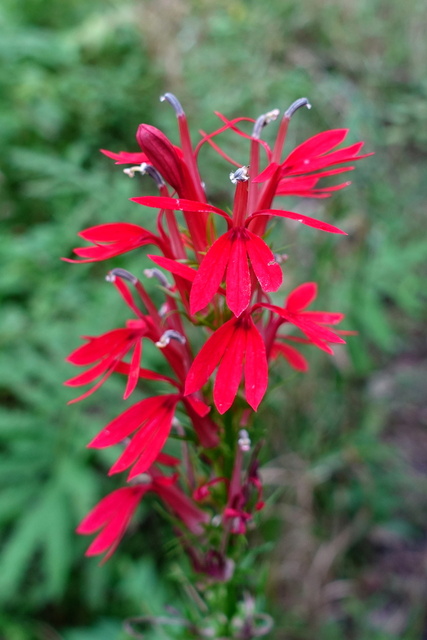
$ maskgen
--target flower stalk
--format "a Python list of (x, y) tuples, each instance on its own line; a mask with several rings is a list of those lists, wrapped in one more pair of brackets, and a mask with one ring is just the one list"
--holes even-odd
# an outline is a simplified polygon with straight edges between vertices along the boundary
[[(205, 637), (200, 624), (208, 611), (211, 636), (250, 639), (266, 635), (271, 630), (271, 618), (256, 610), (256, 602), (247, 592), (248, 578), (241, 566), (248, 535), (265, 505), (260, 468), (261, 443), (269, 434), (256, 426), (256, 415), (269, 388), (269, 372), (280, 355), (293, 370), (305, 372), (309, 363), (300, 349), (315, 347), (333, 356), (333, 345), (346, 342), (336, 327), (344, 318), (343, 313), (309, 310), (317, 295), (317, 284), (306, 282), (289, 291), (283, 276), (283, 258), (274, 253), (265, 234), (271, 218), (284, 218), (309, 227), (317, 232), (345, 235), (345, 231), (325, 221), (280, 208), (275, 198), (289, 195), (307, 198), (327, 198), (350, 182), (319, 188), (321, 179), (355, 169), (352, 163), (371, 154), (360, 154), (363, 142), (337, 149), (349, 132), (344, 129), (325, 131), (300, 144), (282, 160), (286, 134), (292, 117), (299, 108), (311, 106), (306, 98), (297, 99), (282, 116), (272, 149), (262, 138), (263, 128), (280, 117), (277, 109), (258, 117), (229, 120), (220, 113), (221, 127), (205, 135), (194, 150), (185, 113), (175, 95), (167, 93), (161, 98), (173, 106), (178, 120), (180, 147), (173, 145), (163, 132), (148, 124), (140, 124), (136, 136), (141, 152), (102, 152), (120, 164), (131, 164), (126, 174), (147, 173), (154, 179), (159, 195), (131, 198), (134, 203), (144, 207), (144, 216), (156, 216), (157, 234), (131, 222), (115, 222), (84, 230), (79, 235), (92, 245), (74, 249), (77, 258), (65, 258), (70, 262), (98, 262), (150, 245), (154, 252), (148, 256), (156, 266), (142, 273), (158, 281), (164, 298), (160, 309), (138, 277), (121, 267), (111, 270), (107, 277), (133, 316), (123, 326), (98, 336), (85, 336), (85, 343), (71, 353), (68, 362), (87, 369), (66, 382), (69, 387), (93, 386), (72, 402), (86, 398), (116, 373), (126, 378), (124, 398), (140, 395), (138, 399), (109, 423), (88, 445), (93, 448), (117, 447), (119, 455), (108, 474), (127, 474), (123, 486), (102, 499), (76, 529), (81, 534), (96, 534), (86, 555), (104, 554), (104, 561), (114, 553), (147, 492), (153, 493), (169, 513), (177, 539), (189, 558), (192, 568), (191, 589), (204, 614), (166, 618), (136, 618), (127, 622), (128, 631), (137, 637), (134, 627), (138, 620), (168, 625), (179, 621), (185, 637)], [(207, 202), (197, 163), (198, 153), (208, 143), (232, 168), (230, 178), (235, 187), (231, 214)], [(243, 165), (223, 152), (216, 138), (227, 131), (248, 140), (248, 165)], [(168, 375), (144, 366), (146, 341), (157, 347), (159, 367), (163, 359)], [(274, 303), (269, 294), (282, 289), (288, 293), (283, 304)], [(159, 394), (147, 398), (146, 379), (159, 385)], [(219, 217), (226, 221), (226, 230), (220, 233), (215, 225)], [(253, 129), (249, 134), (243, 128), (248, 121)], [(181, 228), (179, 214), (183, 215), (185, 228)]]

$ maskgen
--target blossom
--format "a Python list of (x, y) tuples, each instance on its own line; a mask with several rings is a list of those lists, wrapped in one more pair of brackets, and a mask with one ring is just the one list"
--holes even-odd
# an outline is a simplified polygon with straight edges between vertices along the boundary
[(305, 310), (317, 296), (317, 284), (313, 282), (309, 282), (301, 285), (292, 291), (289, 295), (283, 308), (272, 304), (263, 303), (254, 307), (260, 306), (271, 310), (278, 314), (281, 318), (299, 328), (309, 339), (314, 344), (319, 348), (329, 353), (333, 353), (332, 348), (326, 343), (346, 343), (338, 334), (322, 325), (329, 324), (334, 325), (339, 323), (345, 316), (341, 313), (334, 313), (319, 311), (307, 311)]
[(101, 376), (100, 380), (87, 392), (75, 399), (70, 401), (72, 403), (83, 399), (90, 395), (104, 383), (113, 372), (118, 370), (122, 360), (128, 352), (133, 351), (128, 376), (128, 380), (124, 394), (124, 399), (130, 396), (134, 390), (140, 375), (140, 362), (142, 354), (142, 340), (146, 337), (156, 340), (156, 333), (152, 322), (149, 317), (126, 321), (126, 327), (113, 330), (96, 337), (84, 336), (87, 343), (74, 350), (68, 357), (67, 361), (78, 366), (93, 365), (83, 373), (68, 380), (63, 384), (73, 387), (89, 384)]
[[(97, 555), (106, 552), (103, 562), (113, 554), (124, 535), (131, 519), (144, 495), (149, 491), (156, 493), (165, 504), (189, 531), (195, 534), (203, 533), (203, 526), (209, 521), (209, 516), (195, 505), (175, 484), (177, 480), (176, 476), (169, 477), (164, 475), (153, 466), (148, 473), (140, 478), (144, 481), (134, 486), (128, 486), (115, 490), (100, 501), (81, 522), (76, 531), (80, 534), (93, 534), (100, 530), (97, 536), (86, 551), (87, 556)], [(166, 459), (161, 462), (170, 466), (171, 459)]]
[(149, 489), (149, 485), (140, 485), (131, 487), (124, 487), (116, 490), (104, 497), (91, 511), (82, 521), (75, 531), (80, 534), (91, 534), (101, 530), (95, 539), (88, 548), (85, 555), (89, 556), (96, 555), (106, 552), (104, 561), (108, 559), (114, 552), (123, 536), (132, 517), (140, 501), (144, 495)]
[(104, 260), (117, 256), (149, 244), (157, 245), (161, 245), (160, 239), (153, 233), (137, 225), (129, 223), (109, 223), (91, 227), (82, 231), (78, 235), (84, 239), (93, 243), (94, 246), (88, 247), (78, 247), (73, 250), (76, 255), (85, 259), (79, 260), (64, 258), (62, 259), (67, 262), (81, 262), (86, 263)]
[(128, 480), (144, 472), (155, 462), (169, 435), (176, 406), (180, 398), (178, 394), (168, 394), (147, 398), (131, 406), (112, 421), (87, 445), (92, 448), (105, 448), (126, 440), (132, 433), (137, 432), (127, 443), (124, 450), (118, 459), (110, 469), (109, 475), (120, 472), (134, 465), (129, 475)]
[(237, 394), (243, 372), (245, 380), (245, 392), (246, 400), (253, 409), (257, 409), (266, 390), (268, 379), (268, 371), (266, 353), (264, 341), (248, 312), (237, 318), (233, 318), (220, 327), (208, 340), (197, 355), (188, 373), (185, 386), (185, 395), (191, 394), (204, 386), (217, 366), (218, 367), (213, 394), (214, 401), (218, 411), (222, 414), (230, 408)]
[(346, 234), (334, 226), (304, 215), (288, 211), (272, 209), (259, 210), (249, 216), (241, 223), (242, 216), (238, 210), (233, 221), (225, 211), (205, 203), (183, 199), (166, 198), (155, 196), (131, 198), (132, 200), (149, 207), (161, 207), (197, 213), (212, 213), (222, 216), (227, 222), (229, 230), (214, 242), (203, 259), (193, 282), (190, 298), (190, 309), (193, 314), (207, 306), (217, 291), (226, 271), (226, 300), (228, 306), (237, 317), (249, 306), (252, 293), (251, 277), (249, 263), (262, 289), (267, 292), (276, 291), (282, 282), (282, 274), (280, 266), (276, 263), (273, 253), (262, 239), (247, 228), (250, 223), (260, 217), (276, 216), (297, 220), (303, 224), (332, 233)]

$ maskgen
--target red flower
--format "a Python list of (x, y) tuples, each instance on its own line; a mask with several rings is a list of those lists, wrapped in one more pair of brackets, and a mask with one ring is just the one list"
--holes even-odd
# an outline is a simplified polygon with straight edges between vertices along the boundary
[(160, 245), (160, 239), (149, 231), (137, 225), (128, 223), (109, 223), (88, 228), (77, 235), (94, 244), (94, 247), (80, 247), (74, 249), (74, 253), (79, 256), (85, 258), (84, 260), (78, 260), (63, 258), (64, 261), (75, 263), (81, 262), (85, 263), (105, 260), (149, 244)]
[(334, 353), (327, 343), (345, 343), (345, 341), (334, 332), (322, 325), (328, 324), (336, 325), (344, 318), (344, 314), (318, 311), (304, 311), (316, 297), (317, 293), (317, 287), (316, 283), (310, 282), (301, 285), (292, 291), (287, 298), (284, 308), (269, 304), (254, 305), (272, 310), (285, 320), (299, 328), (309, 339), (314, 344), (319, 348), (329, 353)]
[(155, 462), (169, 435), (176, 406), (181, 396), (176, 395), (163, 395), (144, 399), (130, 407), (108, 424), (92, 441), (88, 446), (94, 448), (105, 448), (119, 443), (126, 439), (134, 432), (136, 433), (126, 446), (120, 457), (110, 469), (109, 475), (120, 472), (134, 465), (128, 477), (128, 481), (144, 472)]
[(233, 228), (218, 239), (211, 247), (202, 262), (193, 283), (190, 296), (190, 310), (193, 314), (205, 308), (217, 292), (226, 271), (226, 297), (227, 305), (236, 316), (240, 316), (250, 303), (252, 291), (250, 265), (262, 289), (267, 292), (276, 291), (282, 283), (282, 272), (280, 266), (276, 263), (273, 253), (263, 240), (245, 228)]
[[(353, 166), (324, 170), (331, 166), (356, 161), (374, 154), (370, 153), (358, 155), (363, 145), (362, 141), (336, 151), (331, 151), (344, 140), (348, 133), (348, 129), (336, 129), (322, 132), (310, 138), (295, 148), (281, 164), (273, 161), (257, 176), (253, 178), (253, 183), (261, 183), (273, 179), (276, 195), (298, 195), (316, 197), (316, 191), (312, 189), (320, 178), (352, 170)], [(328, 187), (327, 192), (348, 186), (348, 182), (336, 187)], [(312, 184), (308, 181), (312, 179), (316, 179)]]
[[(161, 207), (198, 213), (214, 213), (222, 216), (227, 222), (230, 229), (213, 244), (202, 261), (194, 280), (190, 296), (190, 309), (193, 314), (204, 308), (217, 292), (226, 270), (226, 299), (229, 307), (237, 317), (249, 306), (252, 292), (251, 278), (248, 261), (262, 289), (267, 292), (277, 290), (282, 282), (282, 274), (280, 266), (275, 262), (274, 255), (262, 239), (252, 232), (247, 227), (252, 221), (262, 216), (278, 216), (297, 220), (303, 224), (333, 233), (345, 233), (336, 227), (310, 217), (288, 211), (269, 209), (257, 211), (241, 223), (241, 212), (236, 209), (233, 223), (227, 212), (208, 204), (187, 200), (152, 196), (135, 198), (131, 200), (150, 207)], [(234, 221), (238, 222), (238, 226), (233, 226)]]
[[(354, 144), (336, 151), (331, 151), (345, 139), (349, 131), (348, 129), (334, 129), (322, 132), (310, 138), (298, 146), (292, 151), (281, 165), (281, 177), (311, 173), (338, 164), (355, 161), (371, 155), (372, 153), (362, 155), (358, 155), (364, 143), (360, 142)], [(334, 174), (334, 169), (332, 172), (328, 171), (321, 174), (323, 177)]]
[(185, 396), (200, 389), (208, 380), (214, 370), (218, 365), (218, 370), (214, 386), (214, 401), (218, 411), (222, 414), (230, 408), (238, 390), (244, 370), (246, 400), (255, 411), (258, 407), (267, 388), (268, 376), (268, 371), (265, 346), (262, 337), (249, 314), (245, 314), (237, 318), (231, 319), (222, 326), (209, 338), (196, 357), (188, 373), (185, 389)]
[(131, 487), (125, 487), (114, 491), (102, 499), (82, 521), (75, 531), (80, 534), (91, 534), (101, 530), (95, 539), (88, 548), (85, 555), (89, 556), (96, 555), (106, 552), (104, 561), (108, 559), (114, 552), (123, 536), (132, 517), (140, 501), (146, 492), (150, 489), (150, 484)]
[[(107, 560), (114, 552), (125, 533), (127, 527), (142, 497), (149, 491), (156, 493), (169, 508), (181, 521), (187, 529), (197, 536), (204, 531), (203, 525), (209, 521), (208, 514), (199, 509), (178, 487), (172, 486), (176, 481), (176, 476), (166, 477), (154, 468), (145, 477), (146, 482), (132, 487), (126, 487), (116, 490), (101, 500), (83, 520), (77, 528), (77, 534), (91, 534), (101, 530), (86, 552), (87, 556), (97, 555), (106, 552), (103, 562)], [(164, 464), (171, 464), (165, 460)]]
[(140, 374), (140, 363), (142, 352), (142, 339), (146, 337), (156, 340), (156, 334), (150, 317), (144, 319), (130, 320), (126, 323), (126, 328), (116, 329), (96, 337), (87, 336), (83, 338), (89, 342), (71, 353), (67, 361), (78, 366), (83, 366), (96, 363), (83, 373), (68, 380), (64, 384), (71, 387), (89, 384), (101, 375), (102, 377), (90, 390), (69, 403), (73, 403), (83, 399), (90, 395), (103, 384), (114, 371), (118, 370), (122, 360), (129, 351), (133, 350), (128, 376), (128, 380), (124, 395), (125, 399), (130, 396), (137, 384)]

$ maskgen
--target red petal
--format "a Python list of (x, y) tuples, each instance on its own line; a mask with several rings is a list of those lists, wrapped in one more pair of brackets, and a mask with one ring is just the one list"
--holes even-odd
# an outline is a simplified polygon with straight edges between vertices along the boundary
[(133, 437), (131, 442), (120, 457), (109, 471), (109, 475), (122, 471), (127, 468), (137, 460), (128, 477), (129, 480), (144, 472), (153, 464), (164, 445), (170, 432), (178, 396), (163, 396), (164, 402), (155, 416), (143, 426), (141, 430)]
[[(115, 491), (100, 502), (88, 515), (77, 529), (77, 532), (83, 534), (92, 533), (103, 526), (105, 526), (104, 530), (97, 536), (88, 549), (86, 553), (87, 556), (95, 555), (103, 552), (109, 550), (105, 557), (106, 560), (113, 553), (124, 534), (129, 522), (141, 499), (146, 492), (150, 489), (150, 484), (145, 487), (126, 487)], [(103, 522), (95, 526), (95, 522), (101, 522), (101, 518)]]
[(247, 242), (245, 238), (239, 236), (232, 239), (230, 247), (231, 249), (228, 261), (226, 280), (226, 298), (227, 304), (231, 311), (238, 317), (249, 305), (251, 294), (251, 281), (246, 250)]
[(148, 207), (172, 210), (179, 210), (187, 212), (204, 213), (215, 213), (220, 215), (226, 219), (230, 225), (230, 216), (224, 211), (206, 203), (181, 198), (177, 199), (168, 197), (154, 196), (147, 196), (143, 197), (130, 198), (133, 201)]
[(265, 182), (274, 176), (275, 173), (279, 165), (273, 162), (267, 166), (259, 175), (252, 179), (252, 182), (256, 183), (260, 183)]
[(246, 331), (247, 335), (245, 362), (245, 393), (248, 404), (256, 411), (266, 391), (268, 383), (268, 368), (265, 345), (261, 335), (251, 319), (251, 327)]
[(187, 376), (184, 395), (189, 395), (197, 391), (204, 386), (221, 359), (234, 332), (235, 326), (235, 320), (234, 318), (220, 327), (208, 340), (199, 352), (194, 360)]
[(145, 399), (131, 406), (108, 424), (104, 428), (88, 445), (89, 448), (103, 448), (111, 446), (120, 442), (147, 421), (148, 421), (159, 412), (164, 403), (164, 398), (170, 396), (157, 396)]
[(206, 512), (201, 510), (176, 486), (169, 486), (155, 482), (153, 489), (159, 496), (171, 509), (190, 531), (197, 535), (203, 533), (204, 529), (203, 524), (207, 524), (210, 518)]
[(162, 412), (145, 424), (133, 437), (131, 441), (117, 460), (109, 470), (109, 475), (121, 472), (134, 465), (128, 477), (128, 480), (146, 471), (156, 459), (158, 454), (163, 447), (169, 434), (173, 417), (173, 413), (169, 416), (171, 420), (167, 420)]
[(140, 164), (148, 162), (148, 158), (145, 153), (137, 152), (133, 153), (122, 151), (118, 153), (114, 153), (110, 151), (104, 149), (100, 149), (101, 153), (110, 158), (117, 160), (116, 164)]
[(300, 317), (305, 318), (309, 320), (318, 323), (331, 324), (336, 325), (344, 319), (345, 315), (341, 313), (335, 313), (316, 311), (308, 311), (302, 313)]
[(194, 279), (190, 294), (190, 312), (194, 314), (206, 307), (217, 292), (223, 278), (225, 269), (228, 261), (232, 246), (230, 236), (231, 232), (227, 232), (217, 240), (213, 244), (202, 261)]
[(345, 344), (345, 341), (332, 331), (326, 328), (299, 317), (300, 316), (294, 317), (290, 315), (286, 318), (292, 323), (299, 328), (318, 346), (317, 342), (319, 340), (328, 342)]
[(126, 282), (119, 275), (115, 275), (112, 279), (113, 284), (124, 301), (135, 314), (139, 319), (139, 330), (145, 330), (148, 334), (149, 330), (148, 325), (144, 318), (144, 315), (141, 310), (137, 307), (130, 289)]
[(203, 417), (207, 415), (210, 411), (210, 407), (205, 403), (201, 400), (195, 397), (190, 395), (185, 398), (185, 402), (188, 402), (191, 406), (193, 410), (198, 416)]
[(317, 295), (317, 284), (313, 282), (309, 282), (301, 285), (294, 289), (289, 295), (286, 302), (286, 309), (292, 313), (297, 313), (311, 304)]
[[(160, 374), (144, 368), (139, 368), (139, 377), (142, 379), (161, 381), (167, 382), (177, 387), (179, 386), (177, 382), (171, 378), (167, 376)], [(115, 368), (115, 372), (123, 374), (128, 376), (130, 373), (130, 364), (123, 362), (119, 362)]]
[(93, 366), (83, 373), (71, 378), (64, 382), (64, 386), (75, 387), (88, 384), (92, 382), (108, 369), (109, 369), (116, 359), (116, 354), (114, 353)]
[(267, 292), (276, 291), (282, 283), (283, 276), (281, 268), (276, 262), (273, 253), (263, 240), (250, 231), (246, 231), (250, 235), (250, 240), (247, 244), (247, 249), (253, 270), (263, 290)]
[(309, 368), (307, 360), (293, 347), (289, 345), (275, 342), (272, 351), (272, 357), (274, 358), (281, 354), (288, 362), (293, 368), (299, 371), (304, 372), (308, 371)]
[(95, 242), (113, 242), (133, 240), (138, 239), (142, 236), (149, 235), (153, 235), (149, 231), (137, 225), (128, 223), (109, 223), (91, 227), (80, 232), (78, 235), (88, 241)]
[(107, 522), (112, 519), (117, 512), (123, 510), (123, 507), (133, 504), (135, 500), (140, 498), (142, 492), (141, 487), (125, 487), (114, 491), (110, 494), (104, 497), (85, 517), (75, 531), (80, 534), (89, 534), (93, 533), (102, 527)]
[(305, 161), (303, 163), (295, 165), (289, 168), (283, 167), (283, 171), (282, 175), (290, 175), (294, 173), (306, 173), (320, 170), (329, 166), (346, 162), (353, 162), (372, 155), (372, 153), (357, 155), (359, 151), (363, 146), (363, 141), (323, 156)]
[(132, 333), (129, 329), (119, 328), (96, 337), (84, 338), (90, 341), (86, 344), (81, 346), (74, 351), (68, 356), (67, 361), (78, 366), (83, 366), (94, 362), (109, 354), (122, 346), (130, 337)]
[(344, 140), (350, 129), (335, 129), (322, 132), (310, 138), (295, 148), (285, 160), (283, 164), (287, 167), (294, 165), (314, 156), (318, 156), (327, 152), (334, 148)]
[(142, 340), (138, 339), (136, 342), (130, 365), (130, 370), (126, 387), (123, 397), (123, 399), (127, 399), (132, 393), (134, 391), (139, 379), (140, 362), (142, 353)]
[(296, 220), (305, 225), (319, 229), (327, 232), (346, 235), (347, 233), (332, 225), (304, 215), (293, 212), (273, 209), (267, 209), (255, 212), (255, 213), (247, 218), (246, 224), (252, 219), (263, 215), (283, 217)]
[(147, 257), (151, 259), (155, 263), (159, 266), (165, 269), (171, 273), (179, 276), (193, 283), (197, 273), (196, 269), (194, 269), (183, 263), (167, 258), (160, 256), (148, 255)]
[(246, 330), (242, 327), (235, 327), (235, 328), (223, 357), (220, 363), (215, 382), (213, 396), (215, 404), (219, 413), (222, 414), (230, 408), (236, 396), (242, 376), (244, 354), (246, 343)]

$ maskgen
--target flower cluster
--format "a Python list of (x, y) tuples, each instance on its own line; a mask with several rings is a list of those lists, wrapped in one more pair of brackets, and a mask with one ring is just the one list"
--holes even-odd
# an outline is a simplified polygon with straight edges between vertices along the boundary
[[(361, 155), (362, 142), (340, 147), (349, 132), (345, 129), (328, 130), (307, 140), (282, 159), (286, 134), (291, 118), (300, 107), (311, 107), (305, 98), (296, 101), (281, 117), (274, 146), (270, 147), (260, 136), (265, 126), (280, 117), (277, 109), (256, 119), (219, 117), (223, 123), (215, 132), (203, 135), (197, 146), (193, 148), (184, 111), (175, 96), (167, 93), (163, 98), (176, 110), (181, 146), (175, 146), (158, 128), (141, 123), (136, 136), (141, 152), (102, 152), (120, 165), (132, 165), (124, 170), (127, 175), (145, 174), (153, 179), (158, 195), (131, 198), (145, 217), (156, 211), (154, 231), (134, 223), (118, 222), (90, 227), (79, 234), (89, 245), (76, 248), (71, 263), (102, 261), (149, 245), (153, 268), (144, 270), (144, 276), (157, 278), (165, 301), (158, 309), (139, 276), (120, 268), (112, 269), (107, 276), (131, 314), (125, 325), (98, 336), (84, 336), (84, 343), (69, 356), (69, 362), (85, 370), (66, 382), (67, 386), (88, 388), (74, 402), (94, 393), (113, 373), (125, 376), (124, 399), (130, 398), (145, 381), (154, 381), (163, 393), (138, 400), (115, 418), (88, 444), (93, 448), (116, 447), (119, 455), (108, 474), (127, 472), (127, 484), (101, 500), (77, 528), (80, 534), (97, 534), (86, 554), (113, 554), (139, 504), (148, 491), (156, 495), (170, 514), (176, 531), (196, 570), (212, 580), (229, 580), (235, 563), (229, 553), (232, 538), (244, 534), (255, 513), (263, 507), (261, 478), (258, 472), (258, 447), (250, 443), (250, 423), (267, 390), (270, 364), (280, 355), (297, 371), (307, 371), (308, 365), (297, 345), (311, 345), (332, 355), (332, 345), (343, 343), (345, 332), (335, 328), (343, 318), (342, 313), (308, 310), (318, 294), (315, 282), (304, 283), (288, 293), (282, 305), (274, 303), (269, 294), (283, 286), (282, 259), (268, 243), (267, 229), (270, 219), (282, 218), (311, 227), (316, 232), (339, 234), (346, 233), (330, 223), (277, 207), (276, 196), (299, 196), (305, 198), (326, 198), (351, 183), (345, 182), (332, 186), (318, 186), (321, 179), (354, 170), (354, 162), (370, 154)], [(234, 202), (229, 212), (208, 203), (197, 161), (200, 149), (208, 144), (234, 167), (229, 177), (234, 186)], [(217, 136), (228, 130), (248, 140), (249, 162), (245, 165), (228, 156), (217, 143)], [(144, 345), (149, 341), (157, 348), (165, 366), (157, 372), (144, 367)], [(252, 132), (244, 131), (249, 121)]]

